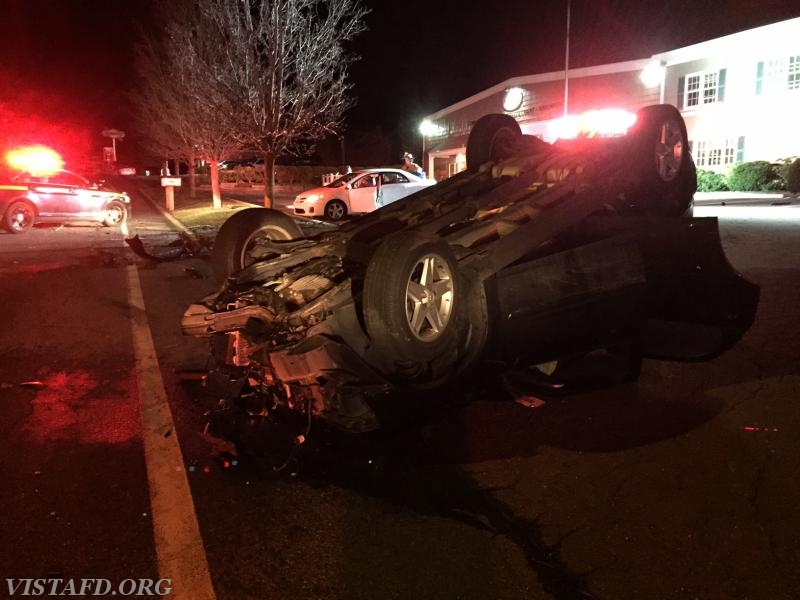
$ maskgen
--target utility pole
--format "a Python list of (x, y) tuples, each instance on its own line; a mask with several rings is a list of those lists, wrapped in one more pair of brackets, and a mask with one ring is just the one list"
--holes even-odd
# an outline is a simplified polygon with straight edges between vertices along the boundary
[(566, 33), (565, 56), (564, 85), (564, 116), (568, 115), (568, 104), (569, 82), (568, 74), (569, 66), (570, 36), (571, 0), (567, 0), (566, 23)]

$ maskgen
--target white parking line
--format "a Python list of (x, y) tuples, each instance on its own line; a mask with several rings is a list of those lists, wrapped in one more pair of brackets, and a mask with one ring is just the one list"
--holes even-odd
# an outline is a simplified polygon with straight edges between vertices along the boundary
[(143, 444), (148, 477), (152, 519), (159, 577), (171, 580), (172, 591), (170, 597), (197, 600), (215, 599), (215, 595), (182, 456), (146, 315), (143, 295), (137, 267), (132, 265), (127, 267), (132, 333), (143, 426)]

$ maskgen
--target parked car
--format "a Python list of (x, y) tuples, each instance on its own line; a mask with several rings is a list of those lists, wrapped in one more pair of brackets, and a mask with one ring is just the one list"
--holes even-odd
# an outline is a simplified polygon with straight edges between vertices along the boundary
[(338, 221), (348, 214), (368, 213), (396, 201), (422, 189), (435, 185), (436, 181), (432, 179), (424, 179), (399, 169), (389, 168), (378, 168), (355, 171), (344, 175), (325, 185), (304, 191), (298, 195), (289, 207), (298, 215), (323, 217), (333, 221)]
[(125, 193), (105, 189), (101, 183), (93, 183), (78, 174), (65, 170), (60, 170), (47, 175), (34, 175), (28, 172), (21, 173), (4, 182), (0, 180), (0, 215), (2, 215), (2, 224), (10, 233), (22, 233), (28, 231), (37, 222), (50, 222), (95, 221), (109, 227), (119, 225), (125, 221), (130, 211), (130, 197)]
[[(266, 423), (287, 411), (299, 421), (299, 436), (307, 435), (312, 418), (355, 432), (369, 431), (381, 425), (374, 403), (390, 401), (395, 391), (425, 389), (503, 369), (538, 370), (553, 388), (562, 386), (561, 364), (599, 351), (613, 357), (626, 381), (637, 379), (642, 359), (708, 361), (735, 345), (754, 320), (759, 294), (758, 287), (742, 278), (725, 259), (716, 219), (686, 217), (697, 184), (683, 119), (674, 106), (658, 105), (641, 109), (624, 137), (576, 139), (552, 144), (522, 134), (516, 120), (505, 114), (488, 115), (475, 122), (466, 145), (467, 170), (334, 229), (305, 236), (295, 219), (279, 211), (257, 208), (237, 212), (222, 225), (213, 247), (212, 264), (222, 288), (186, 309), (181, 323), (185, 334), (209, 338), (214, 367), (207, 379), (220, 403), (216, 416), (230, 416), (233, 421)], [(325, 195), (350, 185), (354, 177), (322, 190)]]

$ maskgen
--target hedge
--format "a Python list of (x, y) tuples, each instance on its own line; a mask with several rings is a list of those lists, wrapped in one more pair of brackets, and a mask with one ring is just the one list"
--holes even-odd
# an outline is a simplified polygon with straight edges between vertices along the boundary
[(800, 158), (797, 158), (785, 167), (784, 176), (787, 191), (791, 193), (800, 193)]
[(727, 177), (727, 185), (731, 191), (769, 191), (783, 188), (784, 184), (776, 170), (775, 166), (766, 161), (753, 161), (736, 165)]
[(701, 170), (697, 170), (697, 192), (704, 192), (728, 191), (728, 187), (726, 181), (726, 177), (722, 174), (713, 171)]

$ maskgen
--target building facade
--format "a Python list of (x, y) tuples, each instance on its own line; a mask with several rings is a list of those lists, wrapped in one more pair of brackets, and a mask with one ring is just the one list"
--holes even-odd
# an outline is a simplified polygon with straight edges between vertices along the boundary
[(569, 70), (519, 77), (505, 81), (428, 116), (421, 127), (427, 171), (440, 180), (466, 168), (465, 153), (469, 129), (479, 117), (492, 113), (507, 113), (518, 121), (524, 134), (538, 136), (550, 142), (561, 135), (565, 114), (576, 115), (595, 109), (620, 109), (631, 112), (650, 104), (665, 103), (677, 106), (685, 119), (692, 153), (698, 168), (726, 172), (736, 164), (756, 160), (776, 161), (800, 156), (800, 17), (650, 56), (643, 59)]

